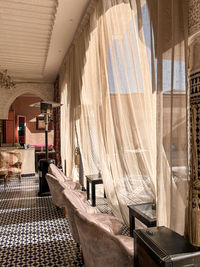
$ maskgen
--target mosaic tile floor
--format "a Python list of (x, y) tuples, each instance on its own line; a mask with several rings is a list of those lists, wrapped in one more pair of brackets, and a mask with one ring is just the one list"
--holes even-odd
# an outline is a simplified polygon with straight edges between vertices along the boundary
[[(79, 248), (74, 241), (71, 235), (67, 218), (64, 218), (62, 210), (58, 208), (56, 208), (52, 201), (51, 197), (38, 197), (39, 185), (38, 177), (25, 177), (21, 182), (16, 178), (10, 178), (6, 190), (4, 190), (3, 180), (0, 178), (0, 266), (5, 267), (18, 266), (22, 267), (37, 266), (61, 266), (76, 267), (83, 266), (82, 254)], [(97, 198), (97, 206), (101, 212), (111, 214), (113, 213), (108, 207), (106, 199), (102, 198)], [(124, 226), (124, 234), (129, 236), (129, 229)]]
[(52, 202), (51, 197), (37, 197), (38, 187), (38, 177), (29, 177), (27, 178), (22, 178), (21, 184), (16, 178), (11, 178), (5, 192), (4, 190), (3, 181), (0, 180), (0, 267), (7, 266), (5, 267), (18, 266), (22, 267), (29, 266), (67, 266), (74, 267), (83, 266), (82, 255), (79, 249), (71, 236), (67, 219), (63, 217), (63, 211), (55, 207)]

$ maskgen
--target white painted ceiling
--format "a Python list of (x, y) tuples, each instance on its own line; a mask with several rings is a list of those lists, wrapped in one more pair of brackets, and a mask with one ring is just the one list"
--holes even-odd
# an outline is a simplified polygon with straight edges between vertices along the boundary
[(33, 82), (53, 82), (56, 77), (65, 54), (66, 54), (78, 25), (87, 7), (89, 0), (0, 0), (0, 69), (7, 69), (12, 78), (16, 81)]

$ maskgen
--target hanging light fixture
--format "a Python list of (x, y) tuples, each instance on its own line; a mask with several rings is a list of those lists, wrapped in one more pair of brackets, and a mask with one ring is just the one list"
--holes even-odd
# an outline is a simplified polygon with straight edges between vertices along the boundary
[(3, 70), (0, 70), (0, 85), (1, 87), (5, 87), (6, 89), (10, 89), (15, 87), (15, 84), (12, 79), (10, 75), (8, 75), (8, 73), (7, 69)]

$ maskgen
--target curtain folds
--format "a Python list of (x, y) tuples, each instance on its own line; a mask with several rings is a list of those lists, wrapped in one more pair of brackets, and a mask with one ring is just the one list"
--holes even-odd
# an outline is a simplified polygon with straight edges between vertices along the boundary
[[(60, 108), (56, 108), (54, 111), (54, 121), (53, 119), (54, 125), (54, 147), (55, 151), (59, 152), (59, 154), (56, 154), (56, 156), (57, 166), (60, 167), (61, 165), (60, 148)], [(59, 78), (58, 76), (54, 84), (54, 101), (58, 103), (60, 103), (60, 93), (59, 82)]]
[[(75, 139), (77, 139), (80, 147), (85, 175), (101, 172), (108, 201), (115, 215), (128, 224), (128, 210), (127, 205), (158, 200), (158, 224), (176, 227), (182, 233), (184, 220), (180, 223), (172, 211), (181, 203), (180, 214), (185, 208), (185, 184), (179, 176), (181, 172), (185, 173), (187, 166), (186, 149), (186, 90), (185, 83), (184, 30), (180, 34), (178, 29), (173, 30), (174, 26), (183, 19), (182, 13), (179, 17), (180, 10), (175, 5), (161, 6), (160, 2), (169, 2), (167, 1), (125, 0), (103, 0), (99, 1), (92, 1), (92, 7), (84, 20), (84, 27), (80, 29), (66, 57), (60, 74), (61, 80), (61, 101), (64, 105), (61, 109), (61, 151), (62, 159), (67, 161), (67, 175), (73, 175), (74, 169), (74, 161)], [(164, 13), (167, 18), (168, 26), (163, 22), (157, 26)], [(167, 33), (163, 37), (163, 30)]]
[(157, 172), (158, 198), (157, 213), (159, 225), (166, 225), (183, 235), (185, 231), (188, 195), (188, 160), (187, 156), (188, 152), (187, 117), (187, 57), (186, 53), (187, 49), (187, 23), (186, 19), (187, 1), (174, 0), (172, 1), (158, 1), (157, 28), (157, 67), (158, 71), (157, 76), (158, 80), (157, 95)]

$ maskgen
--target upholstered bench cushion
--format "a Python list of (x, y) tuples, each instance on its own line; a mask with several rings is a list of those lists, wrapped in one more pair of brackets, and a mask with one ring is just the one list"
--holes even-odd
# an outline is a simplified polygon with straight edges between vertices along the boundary
[[(68, 218), (71, 232), (75, 242), (80, 244), (79, 236), (78, 232), (74, 218), (74, 213), (77, 209), (82, 211), (86, 214), (95, 214), (100, 213), (98, 209), (94, 207), (92, 207), (88, 204), (86, 203), (84, 198), (85, 192), (81, 194), (80, 191), (74, 190), (65, 189), (62, 193), (65, 200), (65, 206), (67, 210)], [(82, 198), (81, 196), (82, 194)]]
[(52, 175), (54, 176), (59, 180), (63, 182), (70, 180), (73, 180), (70, 178), (65, 176), (63, 172), (54, 164), (53, 163), (49, 165), (48, 172)]
[(88, 267), (111, 267), (109, 266), (118, 267), (122, 267), (133, 266), (133, 256), (134, 252), (132, 248), (133, 248), (133, 238), (129, 237), (124, 237), (120, 235), (116, 235), (109, 231), (108, 231), (107, 227), (103, 226), (103, 223), (97, 222), (97, 215), (93, 215), (89, 216), (80, 210), (76, 210), (74, 216), (75, 222), (77, 227), (85, 265)]
[(46, 175), (47, 182), (49, 181), (54, 185), (57, 190), (57, 191), (61, 192), (65, 189), (74, 190), (79, 190), (80, 188), (80, 184), (76, 182), (74, 182), (70, 180), (64, 181), (64, 182), (60, 180), (58, 180), (55, 176), (48, 173)]
[(97, 213), (99, 214), (87, 215), (88, 220), (89, 220), (94, 223), (101, 226), (103, 229), (113, 234), (117, 234), (115, 235), (121, 234), (123, 229), (123, 224), (115, 217), (107, 214)]
[(130, 255), (133, 255), (134, 249), (134, 245), (133, 238), (128, 236), (122, 235), (116, 235), (116, 237), (122, 245), (127, 251)]
[(71, 206), (75, 209), (81, 209), (79, 210), (83, 211), (88, 214), (96, 214), (101, 212), (95, 207), (89, 206), (91, 205), (87, 204), (88, 203), (82, 200), (84, 199), (80, 198), (80, 191), (74, 190), (70, 190), (66, 188), (63, 192), (63, 193), (68, 201), (70, 202)]
[[(62, 192), (64, 189), (75, 190), (80, 188), (80, 185), (77, 183), (70, 180), (63, 182), (59, 180), (54, 176), (48, 173), (46, 175), (47, 182), (49, 186), (50, 191), (52, 196), (52, 199), (55, 205), (59, 207), (64, 207), (64, 200)], [(86, 195), (85, 192), (80, 191), (84, 194), (82, 194), (82, 199), (84, 200), (86, 199)], [(80, 196), (81, 198), (81, 195)]]

